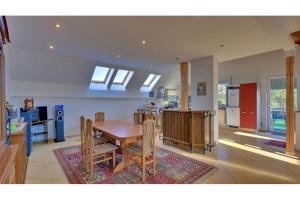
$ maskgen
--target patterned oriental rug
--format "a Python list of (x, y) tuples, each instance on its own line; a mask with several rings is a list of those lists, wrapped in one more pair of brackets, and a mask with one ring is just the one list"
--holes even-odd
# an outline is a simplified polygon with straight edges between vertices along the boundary
[(284, 148), (286, 148), (286, 142), (285, 141), (273, 140), (268, 140), (268, 141), (263, 144), (265, 144), (279, 147)]
[[(53, 150), (60, 163), (70, 183), (75, 184), (87, 184), (91, 183), (102, 184), (136, 184), (143, 183), (140, 177), (141, 171), (139, 167), (134, 164), (126, 169), (116, 173), (112, 173), (111, 167), (111, 163), (105, 164), (100, 164), (96, 165), (93, 177), (90, 177), (81, 163), (81, 159), (80, 146), (74, 146)], [(192, 183), (212, 173), (216, 170), (216, 167), (178, 154), (161, 148), (157, 147), (157, 173), (154, 177), (152, 174), (152, 168), (151, 164), (147, 167), (146, 180), (144, 183), (151, 184), (187, 184)], [(116, 161), (120, 161), (121, 155), (117, 153)]]

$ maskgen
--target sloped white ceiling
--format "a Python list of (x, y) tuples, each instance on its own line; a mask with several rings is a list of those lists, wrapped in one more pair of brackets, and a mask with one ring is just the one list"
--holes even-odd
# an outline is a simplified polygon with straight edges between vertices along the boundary
[[(179, 61), (174, 58), (179, 57), (181, 61), (189, 61), (203, 56), (216, 55), (219, 61), (224, 61), (265, 52), (280, 49), (288, 50), (294, 47), (289, 38), (289, 33), (300, 29), (300, 17), (205, 17), (120, 17), (104, 16), (86, 17), (55, 17), (37, 16), (33, 17), (11, 16), (8, 21), (12, 43), (9, 48), (14, 49), (24, 49), (17, 54), (19, 59), (10, 59), (14, 67), (12, 71), (12, 78), (18, 80), (31, 80), (67, 83), (72, 84), (87, 84), (90, 80), (93, 69), (96, 64), (107, 63), (117, 66), (125, 66), (135, 69), (135, 79), (129, 83), (128, 87), (134, 87), (142, 82), (148, 73), (152, 71), (167, 76), (162, 78), (171, 77), (164, 83), (175, 86), (178, 82)], [(56, 45), (53, 51), (48, 49), (49, 44)], [(61, 25), (60, 29), (55, 28), (56, 23)], [(146, 40), (146, 45), (142, 45), (141, 40)], [(30, 57), (26, 51), (32, 52)], [(117, 60), (116, 55), (122, 56)], [(220, 44), (224, 45), (223, 49)]]
[(179, 78), (179, 66), (174, 66), (174, 70), (166, 71), (161, 71), (150, 68), (149, 69), (128, 67), (119, 65), (115, 65), (84, 59), (78, 57), (62, 55), (53, 51), (34, 51), (12, 47), (9, 45), (5, 47), (6, 55), (6, 64), (10, 72), (10, 78), (14, 81), (25, 81), (41, 82), (63, 84), (89, 86), (95, 66), (106, 66), (115, 68), (128, 69), (134, 70), (134, 74), (132, 78), (128, 83), (127, 88), (135, 90), (139, 90), (149, 73), (158, 73), (162, 75), (162, 77), (155, 87), (163, 86), (170, 88), (177, 88), (179, 83), (178, 76)]
[[(96, 17), (41, 17), (37, 16), (33, 17), (8, 17), (8, 21), (10, 28), (10, 32), (14, 45), (20, 47), (38, 50), (46, 50), (50, 43), (56, 45), (56, 51), (73, 55), (81, 56), (90, 59), (110, 63), (114, 63), (129, 66), (147, 66), (151, 65), (159, 67), (176, 63), (175, 57), (179, 57), (184, 60), (189, 60), (209, 55), (217, 55), (220, 61), (237, 58), (282, 48), (282, 44), (273, 37), (273, 33), (281, 33), (281, 39), (287, 39), (289, 32), (293, 29), (300, 29), (300, 17), (226, 17), (222, 16), (218, 17), (126, 17), (104, 17), (100, 16)], [(57, 30), (54, 25), (57, 23), (61, 24), (61, 29)], [(147, 43), (144, 47), (141, 43), (145, 39)], [(114, 58), (117, 54), (121, 55), (120, 59)], [(226, 46), (223, 48), (219, 47), (220, 43)]]

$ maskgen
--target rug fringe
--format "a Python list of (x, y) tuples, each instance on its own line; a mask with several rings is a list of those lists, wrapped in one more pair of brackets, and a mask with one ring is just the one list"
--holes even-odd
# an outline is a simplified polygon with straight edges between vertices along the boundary
[(209, 172), (203, 176), (201, 177), (193, 183), (191, 184), (202, 184), (204, 183), (200, 183), (209, 177), (211, 177), (215, 172), (219, 170), (220, 169), (214, 166), (214, 168)]

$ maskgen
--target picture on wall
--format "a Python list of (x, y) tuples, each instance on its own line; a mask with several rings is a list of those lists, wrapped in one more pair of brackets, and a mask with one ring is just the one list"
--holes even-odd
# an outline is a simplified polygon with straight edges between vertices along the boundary
[(206, 96), (206, 82), (197, 82), (197, 96)]

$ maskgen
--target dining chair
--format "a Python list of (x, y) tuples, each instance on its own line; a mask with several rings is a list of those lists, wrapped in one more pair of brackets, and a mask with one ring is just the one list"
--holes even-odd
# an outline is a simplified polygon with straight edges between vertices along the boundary
[(143, 120), (143, 116), (142, 113), (138, 112), (134, 112), (134, 124), (142, 124)]
[[(146, 165), (153, 163), (153, 175), (156, 175), (156, 155), (155, 134), (155, 121), (152, 119), (148, 119), (143, 122), (142, 129), (143, 134), (142, 138), (143, 139), (135, 144), (136, 145), (129, 146), (126, 148), (126, 152), (127, 160), (132, 160), (136, 162), (142, 169), (142, 181), (145, 181), (145, 177)], [(129, 162), (125, 163), (128, 165)]]
[(110, 143), (106, 143), (99, 145), (95, 145), (95, 140), (92, 128), (92, 120), (87, 118), (86, 123), (86, 131), (85, 135), (86, 141), (86, 147), (87, 152), (86, 156), (87, 160), (87, 165), (86, 167), (91, 176), (93, 176), (94, 166), (96, 164), (106, 162), (112, 160), (112, 166), (114, 169), (115, 165), (115, 152), (117, 148), (119, 147)]
[(103, 120), (105, 120), (105, 116), (104, 112), (96, 112), (95, 115), (95, 122), (105, 121)]
[(144, 117), (144, 121), (148, 119), (152, 119), (155, 120), (155, 115), (150, 114), (146, 114)]
[[(95, 143), (96, 145), (99, 144), (107, 143), (108, 141), (104, 136), (103, 138), (103, 133), (98, 131), (96, 132), (95, 133)], [(104, 112), (96, 112), (95, 115), (95, 122), (99, 122), (104, 121), (105, 117), (105, 116)]]
[(81, 145), (80, 147), (82, 159), (81, 162), (84, 163), (85, 157), (84, 159), (85, 154), (84, 156), (85, 150), (85, 139), (84, 141), (85, 137), (85, 118), (86, 117), (82, 116), (80, 118), (80, 127), (81, 141)]

